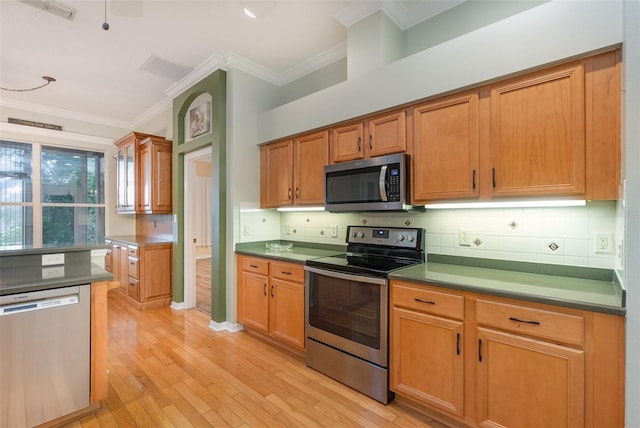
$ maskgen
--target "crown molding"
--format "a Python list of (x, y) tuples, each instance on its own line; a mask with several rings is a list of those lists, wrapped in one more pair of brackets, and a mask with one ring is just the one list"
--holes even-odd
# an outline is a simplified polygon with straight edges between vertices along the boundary
[(145, 111), (134, 119), (131, 123), (130, 129), (136, 129), (148, 121), (157, 116), (163, 112), (172, 108), (172, 98), (167, 97), (162, 100), (150, 108)]
[(123, 121), (97, 116), (85, 114), (68, 110), (50, 107), (38, 104), (24, 102), (3, 98), (5, 99), (0, 99), (0, 106), (10, 108), (32, 112), (80, 121), (100, 125), (119, 128), (129, 129), (130, 125), (129, 123)]
[(242, 56), (232, 53), (228, 53), (225, 57), (227, 69), (235, 69), (240, 70), (273, 84), (279, 86), (283, 85), (281, 75)]
[(334, 14), (333, 17), (342, 25), (347, 28), (381, 9), (383, 2), (380, 0), (374, 1), (361, 1), (355, 2)]
[(280, 76), (281, 86), (292, 82), (300, 78), (324, 67), (346, 57), (347, 55), (347, 42), (343, 42), (319, 54), (300, 64), (290, 68)]
[(190, 73), (182, 79), (165, 90), (165, 94), (172, 99), (199, 82), (213, 72), (218, 69), (226, 70), (226, 64), (225, 57), (216, 53), (207, 58)]
[(115, 139), (83, 134), (79, 134), (65, 131), (59, 131), (43, 128), (34, 127), (4, 122), (0, 122), (0, 135), (7, 133), (22, 135), (26, 138), (43, 137), (85, 143), (92, 143), (106, 145), (112, 145)]

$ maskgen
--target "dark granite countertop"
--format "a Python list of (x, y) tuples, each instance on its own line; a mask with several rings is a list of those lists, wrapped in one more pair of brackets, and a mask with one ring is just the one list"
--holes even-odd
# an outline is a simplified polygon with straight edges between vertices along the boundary
[(624, 316), (626, 312), (625, 305), (625, 292), (620, 285), (614, 272), (606, 269), (584, 268), (528, 263), (429, 255), (426, 263), (394, 271), (389, 278), (403, 280), (459, 290), (586, 310)]
[(307, 259), (325, 257), (343, 253), (346, 251), (346, 246), (322, 244), (318, 244), (299, 242), (293, 242), (293, 246), (290, 250), (276, 251), (265, 248), (267, 242), (280, 242), (278, 241), (260, 241), (262, 242), (240, 243), (236, 244), (236, 253), (245, 255), (263, 257), (271, 259), (300, 263), (305, 263)]
[[(5, 295), (52, 289), (95, 282), (112, 280), (112, 274), (95, 264), (91, 263), (91, 250), (97, 247), (77, 247), (63, 248), (59, 247), (54, 250), (50, 249), (34, 249), (3, 253), (0, 257), (0, 295)], [(64, 253), (64, 264), (49, 266), (42, 266), (42, 254)]]
[(171, 244), (173, 241), (166, 239), (161, 239), (150, 237), (138, 235), (123, 235), (119, 236), (109, 236), (104, 239), (110, 241), (116, 241), (130, 245), (147, 246), (163, 244)]

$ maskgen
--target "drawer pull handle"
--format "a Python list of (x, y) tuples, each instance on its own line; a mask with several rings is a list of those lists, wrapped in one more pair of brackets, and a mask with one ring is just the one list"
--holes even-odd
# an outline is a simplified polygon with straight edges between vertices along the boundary
[(418, 298), (414, 298), (415, 301), (420, 303), (424, 303), (434, 305), (437, 303), (435, 301), (431, 301), (423, 300)]
[(457, 333), (456, 338), (456, 351), (457, 355), (460, 355), (460, 333)]
[(250, 266), (249, 264), (249, 267), (254, 268), (254, 269), (259, 267), (256, 265), (251, 264)]
[(290, 275), (293, 273), (286, 271), (281, 271), (281, 273), (286, 275)]
[(521, 323), (525, 323), (534, 325), (538, 325), (542, 324), (538, 321), (535, 321), (521, 320), (517, 318), (513, 317), (510, 317), (509, 320), (512, 321)]

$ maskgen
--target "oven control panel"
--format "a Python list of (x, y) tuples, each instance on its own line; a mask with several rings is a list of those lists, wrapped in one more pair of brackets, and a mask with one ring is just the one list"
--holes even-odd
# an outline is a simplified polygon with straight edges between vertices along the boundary
[(395, 247), (402, 247), (412, 249), (419, 249), (421, 244), (423, 229), (419, 228), (396, 228), (382, 227), (360, 226), (348, 226), (347, 238), (346, 240), (348, 244), (365, 244), (386, 246)]

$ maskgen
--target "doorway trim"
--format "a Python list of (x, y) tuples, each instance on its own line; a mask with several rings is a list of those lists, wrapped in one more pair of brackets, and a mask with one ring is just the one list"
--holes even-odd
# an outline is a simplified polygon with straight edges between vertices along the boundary
[(194, 162), (205, 159), (212, 164), (212, 147), (208, 146), (191, 152), (184, 155), (184, 210), (185, 214), (184, 229), (184, 309), (192, 308), (196, 306), (196, 257), (195, 246), (193, 242), (193, 237), (195, 234), (194, 225), (195, 223), (191, 217), (195, 211), (194, 206), (195, 199), (193, 195), (195, 187), (196, 167)]

